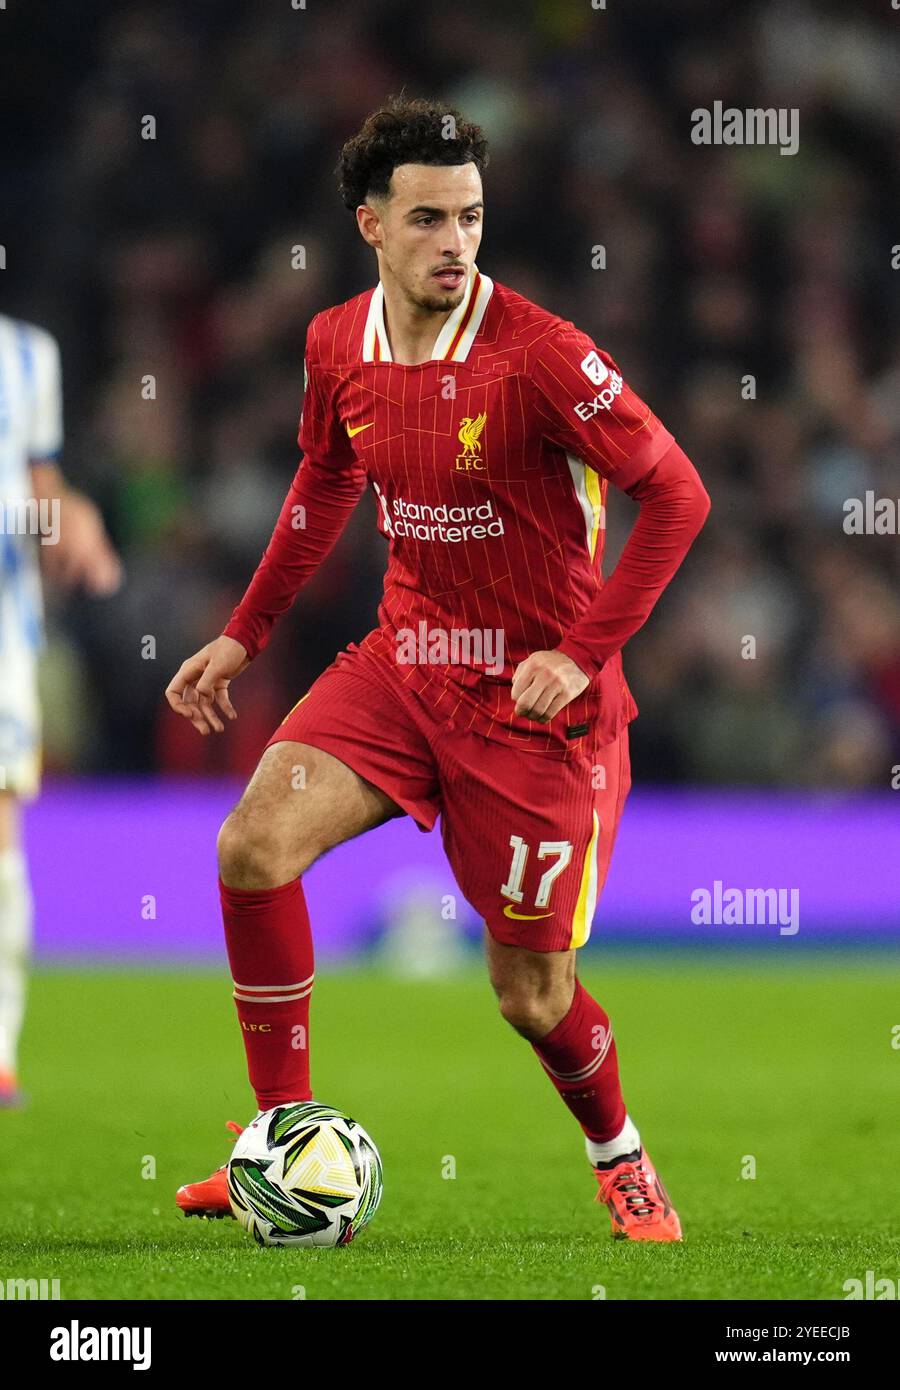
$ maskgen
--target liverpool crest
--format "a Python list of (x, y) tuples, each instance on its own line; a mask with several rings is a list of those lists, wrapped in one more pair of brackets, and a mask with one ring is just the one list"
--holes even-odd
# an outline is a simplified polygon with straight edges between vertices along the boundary
[(480, 458), (482, 446), (480, 437), (486, 424), (486, 412), (482, 412), (476, 417), (462, 417), (457, 437), (462, 447), (462, 453), (457, 455), (455, 467), (457, 471), (484, 471), (485, 465)]

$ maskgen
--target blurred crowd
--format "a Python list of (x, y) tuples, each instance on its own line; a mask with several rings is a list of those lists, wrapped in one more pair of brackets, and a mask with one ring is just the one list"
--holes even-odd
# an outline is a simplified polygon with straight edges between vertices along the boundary
[[(900, 269), (895, 269), (900, 158), (900, 16), (879, 0), (713, 4), (710, 0), (635, 0), (594, 9), (588, 0), (462, 0), (449, 10), (430, 1), (196, 0), (183, 4), (82, 1), (61, 11), (42, 3), (5, 15), (6, 63), (0, 105), (7, 142), (0, 177), (8, 265), (0, 283), (0, 309), (49, 326), (64, 351), (68, 478), (98, 500), (126, 564), (127, 582), (117, 598), (101, 602), (50, 594), (44, 680), (49, 768), (108, 772), (249, 771), (274, 725), (340, 648), (373, 625), (386, 553), (366, 496), (338, 549), (280, 625), (267, 652), (234, 688), (240, 718), (222, 738), (202, 740), (166, 709), (161, 693), (180, 661), (220, 631), (251, 576), (296, 466), (304, 336), (310, 317), (374, 283), (375, 262), (338, 197), (334, 167), (341, 144), (391, 91), (440, 98), (483, 125), (491, 143), (481, 269), (580, 326), (605, 347), (696, 463), (714, 502), (710, 521), (684, 568), (624, 660), (642, 715), (633, 729), (636, 780), (887, 787), (900, 756), (900, 554), (897, 535), (847, 535), (843, 503), (871, 491), (900, 503)], [(730, 106), (798, 108), (800, 150), (692, 144), (691, 112), (719, 100)], [(634, 514), (629, 499), (610, 493), (609, 558), (615, 559)]]

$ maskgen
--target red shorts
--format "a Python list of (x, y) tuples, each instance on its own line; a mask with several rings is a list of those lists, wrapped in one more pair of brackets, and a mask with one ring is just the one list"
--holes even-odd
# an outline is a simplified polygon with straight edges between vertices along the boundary
[(596, 904), (606, 878), (622, 808), (631, 784), (627, 726), (607, 746), (560, 759), (490, 739), (431, 717), (426, 703), (403, 687), (388, 664), (355, 647), (339, 655), (280, 724), (267, 745), (287, 740), (308, 744), (329, 753), (384, 792), (424, 830), (431, 830), (440, 815), (443, 843), (459, 888), (499, 942), (538, 951), (559, 951), (583, 945), (589, 937)]

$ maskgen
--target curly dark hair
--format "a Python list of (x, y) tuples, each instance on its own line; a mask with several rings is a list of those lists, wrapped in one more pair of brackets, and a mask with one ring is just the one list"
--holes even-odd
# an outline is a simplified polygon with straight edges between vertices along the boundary
[(482, 174), (488, 162), (487, 141), (480, 127), (464, 120), (459, 111), (431, 100), (405, 98), (401, 95), (390, 97), (386, 105), (368, 116), (359, 132), (343, 145), (337, 167), (342, 201), (352, 213), (371, 196), (387, 196), (394, 167), (402, 164), (455, 165), (473, 162)]

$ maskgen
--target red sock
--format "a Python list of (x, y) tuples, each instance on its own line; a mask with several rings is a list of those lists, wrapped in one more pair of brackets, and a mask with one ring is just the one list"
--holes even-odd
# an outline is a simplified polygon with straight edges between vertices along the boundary
[(574, 997), (568, 1013), (550, 1033), (533, 1046), (552, 1083), (588, 1138), (596, 1142), (606, 1142), (616, 1137), (625, 1125), (626, 1111), (620, 1087), (616, 1049), (608, 1016), (576, 978)]
[(304, 893), (299, 879), (271, 889), (239, 889), (226, 886), (220, 879), (219, 884), (228, 955), (234, 984), (234, 995), (247, 1056), (249, 1077), (260, 1110), (311, 1098), (309, 1055), (309, 1006), (314, 976), (313, 943)]

